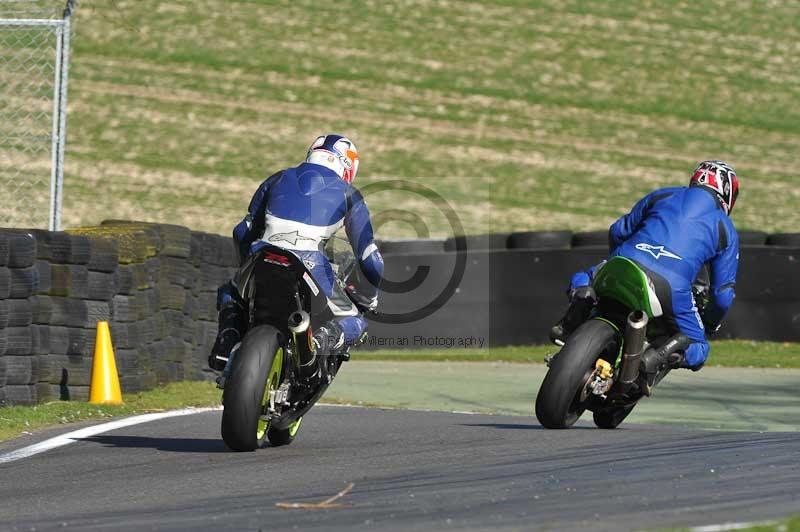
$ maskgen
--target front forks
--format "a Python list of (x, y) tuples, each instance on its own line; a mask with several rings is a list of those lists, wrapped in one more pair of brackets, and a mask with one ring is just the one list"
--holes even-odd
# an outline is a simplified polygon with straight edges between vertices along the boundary
[(265, 411), (260, 416), (261, 420), (269, 422), (274, 418), (280, 417), (280, 411), (283, 407), (290, 406), (288, 398), (289, 396), (289, 381), (285, 379), (278, 388), (274, 390), (270, 390), (268, 400)]

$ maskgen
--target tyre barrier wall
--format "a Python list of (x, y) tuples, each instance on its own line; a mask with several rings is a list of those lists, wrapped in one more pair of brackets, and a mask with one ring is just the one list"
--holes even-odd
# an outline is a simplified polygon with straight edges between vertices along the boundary
[[(429, 240), (423, 241), (417, 250), (408, 240), (401, 245), (402, 252), (394, 252), (395, 246), (381, 246), (385, 251), (385, 281), (414, 288), (394, 293), (385, 289), (381, 295), (380, 315), (370, 318), (370, 336), (366, 348), (476, 347), (548, 343), (549, 328), (560, 319), (567, 307), (566, 290), (571, 275), (607, 258), (608, 240), (606, 231), (574, 233), (567, 231), (535, 232), (471, 236), (440, 241), (441, 251)], [(800, 234), (790, 233), (771, 235), (756, 231), (741, 231), (740, 236), (741, 248), (736, 300), (716, 338), (800, 342)], [(442, 294), (458, 269), (457, 248), (465, 254), (464, 271), (457, 288), (442, 307), (422, 318), (436, 294)], [(400, 314), (407, 319), (393, 319)]]
[[(0, 405), (29, 404), (61, 399), (87, 400), (97, 321), (109, 321), (123, 392), (146, 390), (167, 381), (210, 378), (205, 362), (216, 335), (216, 288), (231, 277), (238, 261), (230, 237), (197, 232), (181, 226), (109, 220), (98, 226), (53, 233), (41, 230), (0, 229)], [(607, 248), (605, 232), (546, 231), (440, 240), (381, 242), (385, 255), (386, 271), (379, 316), (370, 317), (370, 337), (365, 348), (483, 347), (547, 342), (549, 327), (558, 320), (566, 307), (565, 288), (571, 273), (605, 259)], [(770, 234), (743, 233), (737, 299), (719, 337), (800, 342), (800, 234)]]
[(32, 404), (61, 399), (88, 399), (97, 322), (108, 320), (123, 392), (133, 392), (171, 381), (206, 378), (207, 357), (216, 335), (216, 288), (232, 275), (238, 260), (230, 237), (194, 232), (180, 226), (106, 220), (99, 226), (56, 232), (37, 230), (0, 229), (0, 405)]

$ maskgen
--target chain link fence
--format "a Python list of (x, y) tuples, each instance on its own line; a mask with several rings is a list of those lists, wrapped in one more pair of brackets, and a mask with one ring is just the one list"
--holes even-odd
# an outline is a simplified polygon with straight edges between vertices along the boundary
[(0, 226), (59, 229), (64, 156), (66, 117), (66, 101), (71, 27), (70, 22), (75, 0), (0, 0)]

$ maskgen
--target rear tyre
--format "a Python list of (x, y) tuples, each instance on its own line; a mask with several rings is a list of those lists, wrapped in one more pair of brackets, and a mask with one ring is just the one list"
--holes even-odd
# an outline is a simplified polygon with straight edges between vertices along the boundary
[(300, 417), (288, 427), (284, 429), (278, 429), (271, 426), (267, 432), (267, 438), (272, 446), (281, 446), (290, 444), (294, 439), (298, 432), (302, 421), (302, 417)]
[(586, 401), (581, 400), (581, 395), (588, 380), (594, 370), (596, 360), (611, 348), (615, 348), (617, 342), (615, 329), (604, 321), (593, 319), (582, 324), (569, 338), (561, 350), (552, 360), (548, 371), (538, 393), (536, 401), (536, 417), (545, 428), (556, 429), (570, 428), (586, 410)]
[(226, 383), (223, 394), (223, 411), (221, 429), (222, 437), (226, 445), (234, 451), (251, 451), (266, 446), (269, 423), (260, 418), (269, 399), (270, 391), (276, 390), (280, 384), (283, 358), (283, 351), (280, 332), (272, 326), (262, 325), (248, 331), (237, 354), (233, 359), (231, 374)]
[(635, 402), (634, 404), (618, 407), (598, 409), (593, 414), (593, 421), (598, 428), (605, 429), (614, 429), (628, 416), (635, 406)]

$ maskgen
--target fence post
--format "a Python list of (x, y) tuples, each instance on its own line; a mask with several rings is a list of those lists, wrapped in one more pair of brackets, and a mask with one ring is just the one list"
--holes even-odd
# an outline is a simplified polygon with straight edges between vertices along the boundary
[(59, 56), (57, 60), (60, 72), (59, 83), (56, 87), (56, 96), (53, 98), (58, 100), (58, 145), (57, 149), (58, 153), (55, 176), (55, 193), (51, 196), (52, 208), (54, 215), (49, 230), (54, 231), (60, 230), (61, 222), (61, 213), (63, 194), (64, 166), (66, 135), (67, 96), (68, 79), (70, 61), (71, 17), (74, 6), (74, 0), (68, 0), (64, 12), (63, 23), (60, 34)]
[[(71, 16), (76, 4), (75, 0), (55, 0), (27, 0), (12, 2), (0, 2), (0, 46), (3, 50), (0, 60), (0, 204), (4, 205), (0, 213), (0, 226), (60, 229), (64, 173), (64, 155), (66, 143), (66, 113), (71, 27)], [(50, 180), (49, 195), (47, 184), (48, 176)], [(55, 8), (55, 2), (64, 9)]]

